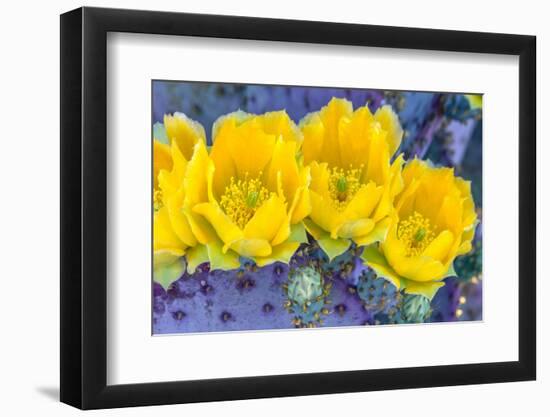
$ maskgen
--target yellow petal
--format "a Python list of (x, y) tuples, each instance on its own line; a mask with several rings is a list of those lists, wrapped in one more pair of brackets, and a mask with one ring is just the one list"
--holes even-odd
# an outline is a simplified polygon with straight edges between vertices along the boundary
[(206, 219), (200, 215), (193, 212), (190, 207), (184, 207), (182, 210), (186, 217), (192, 232), (195, 237), (200, 244), (204, 245), (208, 243), (217, 238), (216, 232)]
[(270, 256), (264, 257), (259, 257), (255, 258), (255, 261), (258, 266), (261, 267), (271, 264), (275, 262), (282, 262), (288, 264), (291, 258), (294, 254), (298, 248), (300, 244), (296, 242), (286, 242), (273, 247), (273, 250)]
[(417, 282), (408, 280), (404, 280), (404, 290), (406, 293), (420, 295), (425, 296), (430, 302), (437, 292), (439, 288), (445, 285), (443, 282), (434, 281), (432, 282)]
[(426, 162), (419, 159), (416, 157), (407, 163), (404, 168), (402, 174), (405, 187), (412, 183), (414, 179), (418, 180), (425, 173), (428, 168), (428, 164)]
[(311, 206), (310, 196), (309, 185), (311, 181), (310, 168), (306, 167), (301, 170), (300, 175), (300, 183), (301, 187), (297, 191), (294, 197), (289, 213), (291, 217), (291, 224), (296, 224), (306, 217), (310, 214), (312, 209)]
[(362, 219), (346, 221), (339, 227), (337, 233), (339, 237), (346, 238), (353, 238), (357, 236), (362, 236), (367, 234), (371, 232), (374, 228), (375, 223), (372, 219), (366, 218), (362, 218)]
[(167, 250), (183, 254), (187, 246), (180, 240), (173, 230), (167, 207), (163, 207), (154, 213), (153, 236), (153, 246), (155, 251), (160, 250)]
[(255, 238), (270, 241), (274, 239), (280, 228), (285, 224), (289, 228), (285, 204), (280, 197), (274, 194), (259, 207), (245, 227), (244, 230), (244, 238)]
[(237, 170), (238, 175), (242, 178), (246, 175), (255, 178), (261, 173), (271, 159), (275, 145), (275, 135), (266, 134), (261, 128), (258, 121), (251, 119), (244, 122), (232, 131), (229, 137), (229, 151)]
[(312, 113), (305, 116), (300, 123), (300, 127), (303, 134), (303, 141), (302, 150), (304, 158), (304, 164), (308, 165), (313, 162), (320, 160), (321, 150), (322, 150), (325, 136), (325, 129), (318, 113)]
[(243, 237), (243, 233), (220, 208), (216, 203), (203, 203), (196, 205), (192, 208), (193, 212), (202, 215), (213, 227), (220, 238), (225, 244), (229, 244)]
[(329, 196), (328, 186), (329, 182), (330, 174), (328, 167), (326, 163), (319, 163), (315, 161), (310, 164), (311, 182), (310, 189), (322, 196)]
[(471, 251), (472, 249), (472, 241), (475, 235), (475, 231), (476, 227), (475, 225), (463, 232), (461, 239), (461, 243), (457, 251), (457, 255), (462, 255), (467, 253)]
[(199, 244), (192, 248), (188, 249), (186, 254), (187, 262), (187, 270), (189, 274), (193, 274), (198, 266), (203, 263), (208, 262), (208, 255), (207, 251), (206, 246)]
[(475, 223), (477, 219), (477, 215), (475, 211), (475, 206), (472, 195), (471, 190), (471, 182), (463, 179), (459, 177), (455, 178), (455, 183), (457, 187), (460, 191), (463, 198), (463, 225), (465, 229), (469, 228)]
[(164, 123), (168, 140), (176, 143), (185, 158), (189, 160), (192, 155), (194, 145), (199, 141), (207, 142), (204, 129), (200, 123), (192, 120), (182, 113), (176, 113), (172, 116), (168, 115), (164, 115)]
[(374, 116), (375, 120), (381, 125), (383, 130), (387, 132), (386, 140), (389, 147), (389, 155), (391, 156), (395, 154), (401, 143), (403, 135), (403, 131), (397, 115), (389, 105), (385, 105), (377, 109)]
[(399, 275), (395, 272), (389, 264), (381, 251), (374, 245), (370, 245), (365, 248), (361, 257), (367, 264), (370, 267), (374, 270), (378, 277), (384, 278), (390, 282), (399, 290), (401, 286), (401, 279)]
[(352, 220), (371, 217), (372, 213), (379, 201), (383, 191), (383, 186), (378, 186), (372, 181), (360, 188), (350, 202), (349, 202), (344, 211), (344, 217), (347, 219)]
[(315, 223), (327, 232), (336, 232), (338, 226), (341, 222), (341, 217), (337, 211), (332, 205), (331, 202), (324, 199), (316, 192), (311, 190), (310, 194), (312, 210), (310, 217)]
[(154, 139), (153, 146), (153, 173), (154, 189), (158, 189), (158, 176), (160, 171), (163, 170), (170, 171), (172, 168), (172, 159), (171, 155), (170, 146), (162, 143)]
[(373, 123), (374, 119), (368, 107), (364, 106), (357, 109), (350, 118), (344, 117), (340, 119), (339, 128), (339, 146), (342, 158), (341, 162), (343, 167), (367, 165), (369, 153), (371, 137), (376, 127)]
[(300, 177), (296, 157), (296, 142), (292, 141), (284, 142), (280, 136), (273, 150), (272, 158), (266, 173), (268, 188), (272, 190), (277, 189), (277, 181), (278, 173), (280, 173), (284, 195), (288, 201), (293, 201), (296, 192), (300, 184)]
[(200, 142), (194, 148), (193, 155), (187, 166), (187, 168), (183, 182), (183, 184), (185, 191), (185, 201), (186, 205), (193, 205), (202, 202), (208, 201), (208, 186), (207, 173), (210, 160), (204, 143)]
[(390, 192), (391, 196), (394, 197), (402, 191), (404, 187), (404, 183), (402, 175), (402, 167), (404, 163), (404, 157), (401, 153), (395, 160), (392, 164), (390, 168), (391, 185)]
[(291, 216), (291, 224), (296, 224), (298, 223), (310, 214), (312, 209), (311, 204), (310, 193), (309, 188), (305, 187), (299, 189), (295, 196), (291, 209), (289, 213)]
[(368, 162), (364, 175), (363, 181), (366, 183), (373, 181), (380, 185), (384, 185), (388, 181), (390, 166), (389, 159), (390, 157), (385, 137), (387, 133), (379, 128), (372, 129), (370, 136), (370, 147), (368, 155)]
[(469, 103), (471, 109), (481, 109), (482, 107), (482, 95), (468, 94), (469, 95), (465, 95), (465, 96)]
[(171, 146), (171, 155), (173, 163), (171, 171), (161, 170), (158, 176), (158, 183), (163, 192), (163, 197), (166, 197), (172, 193), (178, 192), (182, 188), (185, 175), (187, 168), (188, 162), (179, 149), (175, 142)]
[(192, 246), (196, 245), (197, 241), (192, 231), (187, 218), (183, 211), (183, 205), (184, 195), (183, 188), (170, 194), (165, 199), (165, 206), (168, 211), (171, 224), (174, 232), (182, 242), (183, 242), (188, 246)]
[(434, 225), (438, 227), (441, 230), (449, 229), (455, 233), (461, 233), (463, 229), (462, 222), (463, 203), (461, 199), (456, 196), (449, 195), (444, 197), (443, 202), (440, 207), (439, 212), (435, 220)]
[(323, 142), (323, 146), (321, 150), (320, 160), (323, 162), (327, 162), (332, 166), (341, 166), (342, 160), (341, 162), (340, 144), (338, 138), (340, 122), (342, 118), (350, 118), (353, 113), (353, 107), (351, 102), (344, 99), (332, 98), (328, 104), (319, 111), (324, 128), (324, 134), (325, 138)]
[(169, 263), (162, 263), (154, 266), (153, 273), (153, 277), (154, 281), (160, 284), (164, 289), (168, 289), (171, 283), (175, 281), (181, 277), (185, 270), (185, 262), (184, 258), (178, 258)]
[(314, 223), (311, 219), (307, 218), (303, 220), (304, 225), (307, 231), (311, 236), (317, 240), (324, 234), (326, 233), (326, 232)]
[(403, 259), (397, 264), (392, 264), (392, 267), (402, 276), (414, 281), (423, 282), (440, 280), (448, 270), (441, 262), (428, 258), (420, 256), (421, 257), (412, 257)]
[(375, 227), (368, 234), (361, 236), (357, 236), (353, 237), (354, 242), (359, 246), (363, 246), (370, 245), (377, 242), (381, 242), (385, 240), (391, 221), (391, 220), (388, 216), (382, 220), (376, 223)]
[(208, 256), (210, 263), (210, 268), (213, 270), (230, 270), (238, 268), (240, 265), (239, 258), (238, 254), (231, 250), (223, 252), (223, 245), (221, 241), (214, 239), (205, 246), (207, 246)]
[(453, 245), (454, 240), (454, 236), (449, 230), (444, 230), (429, 244), (423, 252), (422, 256), (431, 258), (439, 261), (443, 263), (447, 261), (449, 253)]
[(381, 244), (380, 247), (381, 251), (390, 265), (398, 265), (406, 256), (406, 249), (402, 242), (397, 238), (397, 222), (393, 222), (391, 225), (387, 233), (386, 238)]
[(210, 154), (213, 164), (215, 168), (212, 172), (212, 177), (211, 184), (212, 192), (219, 196), (223, 195), (226, 186), (229, 182), (231, 178), (236, 176), (236, 168), (230, 152), (231, 146), (231, 139), (235, 132), (235, 121), (232, 119), (222, 120), (218, 119), (215, 123), (216, 128), (213, 128), (213, 143)]
[[(247, 238), (235, 241), (230, 244), (230, 248), (239, 254), (244, 257), (252, 258), (259, 257), (266, 257), (272, 254), (272, 248), (268, 241), (263, 239), (245, 239)], [(227, 250), (226, 245), (224, 248), (224, 252)]]
[(288, 115), (285, 110), (279, 111), (267, 112), (258, 117), (262, 125), (264, 131), (269, 134), (281, 137), (284, 142), (295, 142), (298, 150), (303, 140), (302, 134), (296, 125)]

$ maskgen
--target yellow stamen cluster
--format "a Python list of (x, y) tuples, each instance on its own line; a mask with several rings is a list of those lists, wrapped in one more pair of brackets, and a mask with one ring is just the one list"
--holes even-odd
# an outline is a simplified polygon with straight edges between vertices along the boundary
[(399, 222), (397, 230), (397, 236), (405, 245), (407, 252), (407, 256), (419, 256), (433, 240), (435, 236), (435, 234), (429, 220), (416, 211), (414, 211), (409, 217)]
[(153, 206), (155, 211), (158, 211), (163, 206), (162, 195), (162, 191), (160, 190), (155, 190), (153, 194)]
[(258, 208), (269, 198), (270, 194), (268, 190), (262, 185), (261, 172), (258, 178), (252, 179), (249, 178), (247, 173), (243, 179), (236, 180), (234, 176), (230, 180), (230, 184), (226, 187), (223, 195), (220, 200), (220, 204), (225, 213), (231, 218), (233, 222), (243, 229), (255, 213)]
[(347, 205), (362, 186), (361, 177), (363, 167), (353, 168), (350, 165), (350, 168), (345, 170), (342, 168), (334, 167), (330, 170), (329, 183), (329, 193), (334, 206), (340, 211), (345, 209)]

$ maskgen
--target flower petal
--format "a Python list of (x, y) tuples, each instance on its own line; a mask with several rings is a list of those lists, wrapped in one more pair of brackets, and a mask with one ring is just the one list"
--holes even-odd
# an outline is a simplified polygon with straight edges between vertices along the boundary
[(291, 141), (285, 142), (280, 136), (274, 147), (272, 158), (266, 173), (268, 187), (271, 191), (277, 189), (277, 181), (278, 173), (280, 173), (285, 198), (289, 201), (293, 201), (297, 190), (300, 184), (300, 179), (298, 167), (296, 160), (296, 142)]
[(374, 245), (368, 245), (364, 250), (361, 257), (367, 264), (370, 267), (374, 270), (378, 277), (384, 278), (393, 284), (397, 289), (401, 289), (401, 278), (391, 267), (388, 263), (382, 252)]
[(231, 250), (223, 252), (223, 245), (221, 241), (215, 238), (206, 245), (211, 270), (230, 270), (238, 268), (240, 266), (239, 255)]
[(168, 250), (183, 254), (187, 246), (179, 238), (174, 232), (172, 226), (167, 207), (163, 207), (154, 213), (153, 244), (155, 251), (160, 250)]
[(180, 278), (183, 274), (185, 270), (185, 258), (177, 258), (172, 262), (168, 263), (164, 263), (155, 267), (153, 271), (153, 280), (162, 286), (166, 291), (172, 282), (173, 282)]
[(172, 193), (165, 198), (165, 206), (168, 211), (172, 228), (174, 232), (182, 242), (183, 242), (188, 246), (194, 246), (197, 242), (196, 238), (193, 233), (187, 218), (183, 211), (184, 192), (182, 188), (178, 191)]
[(308, 165), (315, 161), (319, 161), (322, 148), (323, 148), (325, 129), (318, 113), (310, 113), (303, 118), (300, 122), (300, 127), (303, 134), (303, 141), (302, 150), (304, 158), (304, 164)]
[(158, 176), (160, 171), (163, 170), (170, 171), (172, 168), (172, 159), (171, 155), (170, 146), (166, 145), (155, 139), (153, 142), (153, 173), (154, 189), (158, 189)]
[(321, 197), (317, 192), (310, 190), (310, 194), (312, 210), (310, 217), (316, 224), (326, 231), (336, 233), (338, 225), (341, 222), (339, 213), (337, 211), (330, 202)]
[(264, 257), (259, 257), (255, 258), (255, 261), (258, 266), (261, 267), (271, 264), (275, 262), (282, 262), (288, 264), (291, 258), (294, 254), (300, 245), (300, 243), (296, 242), (286, 242), (279, 245), (273, 247), (273, 250), (270, 256)]
[(235, 121), (231, 119), (226, 120), (221, 117), (214, 123), (213, 134), (213, 144), (210, 153), (210, 157), (213, 163), (213, 168), (211, 174), (212, 177), (209, 185), (211, 189), (211, 193), (219, 197), (224, 194), (225, 188), (231, 178), (236, 176), (236, 167), (231, 155), (230, 150), (232, 145), (231, 138), (234, 134), (235, 126), (234, 128)]
[(394, 155), (401, 143), (403, 135), (403, 130), (399, 121), (399, 118), (390, 105), (385, 105), (377, 109), (374, 116), (375, 120), (381, 125), (383, 130), (387, 132), (386, 140), (388, 144), (390, 156)]
[(265, 133), (261, 128), (258, 121), (252, 119), (244, 122), (236, 128), (231, 131), (229, 138), (230, 145), (229, 151), (237, 170), (238, 175), (243, 179), (247, 174), (252, 178), (258, 177), (271, 159), (275, 145), (276, 136)]
[(370, 139), (373, 132), (376, 127), (374, 123), (374, 119), (367, 105), (357, 109), (350, 118), (346, 117), (340, 118), (338, 139), (342, 160), (342, 167), (354, 166), (353, 167), (367, 166), (370, 146)]
[(207, 251), (206, 246), (200, 244), (188, 249), (186, 256), (188, 264), (187, 265), (187, 271), (189, 274), (193, 274), (198, 266), (201, 264), (209, 261), (208, 255)]
[(227, 252), (228, 246), (243, 257), (253, 258), (258, 257), (266, 257), (272, 254), (272, 248), (268, 241), (263, 239), (247, 238), (242, 238), (244, 239), (237, 240), (228, 245), (224, 245), (223, 251)]
[(164, 115), (164, 123), (167, 137), (172, 143), (175, 142), (184, 157), (188, 160), (191, 158), (194, 145), (199, 141), (207, 142), (204, 130), (201, 124), (189, 118), (184, 113), (174, 113), (174, 116), (168, 115)]
[(206, 219), (200, 215), (195, 213), (188, 207), (184, 207), (182, 210), (185, 215), (188, 222), (191, 230), (193, 234), (197, 240), (200, 244), (204, 245), (213, 240), (217, 238), (216, 233), (212, 226), (208, 223)]
[(265, 113), (260, 116), (257, 116), (262, 124), (263, 130), (267, 133), (281, 137), (284, 142), (295, 142), (297, 150), (299, 148), (303, 140), (302, 134), (292, 119), (288, 115), (284, 109), (280, 111), (274, 111)]
[(246, 225), (243, 232), (245, 238), (255, 238), (270, 241), (274, 239), (278, 233), (282, 226), (286, 226), (286, 238), (290, 232), (285, 203), (279, 196), (272, 194), (272, 196), (260, 206)]
[(344, 211), (344, 218), (352, 220), (371, 217), (372, 212), (376, 208), (385, 187), (378, 186), (372, 181), (361, 187), (346, 207)]
[(311, 219), (307, 218), (303, 220), (303, 223), (307, 231), (314, 239), (318, 240), (322, 235), (326, 233), (326, 232), (314, 223)]
[(403, 280), (403, 285), (405, 293), (412, 294), (421, 295), (427, 298), (431, 301), (439, 289), (445, 285), (444, 282), (437, 281), (427, 282), (417, 282), (409, 280)]
[(390, 157), (385, 137), (387, 133), (379, 128), (377, 130), (373, 130), (370, 137), (370, 147), (368, 155), (368, 163), (364, 172), (364, 176), (363, 180), (365, 184), (370, 181), (374, 181), (378, 185), (382, 185), (386, 184), (389, 178), (390, 166), (389, 160)]
[(171, 250), (165, 249), (161, 249), (159, 250), (154, 250), (153, 257), (153, 267), (156, 268), (161, 266), (170, 264), (183, 257), (185, 251), (180, 249), (175, 249)]
[(336, 98), (332, 98), (328, 104), (320, 110), (319, 114), (323, 124), (325, 138), (321, 152), (320, 161), (327, 162), (332, 166), (341, 166), (342, 161), (341, 158), (340, 145), (338, 139), (340, 122), (342, 118), (350, 118), (353, 113), (353, 107), (351, 102), (345, 99)]
[(338, 229), (337, 233), (339, 237), (344, 238), (352, 238), (356, 236), (362, 236), (367, 234), (371, 232), (374, 228), (375, 224), (373, 220), (368, 218), (361, 218), (363, 219), (352, 220), (344, 222)]
[(391, 223), (391, 217), (387, 217), (382, 220), (376, 223), (372, 231), (367, 234), (362, 236), (353, 237), (354, 242), (359, 246), (363, 246), (370, 245), (377, 242), (381, 242), (385, 240), (387, 233)]
[(195, 205), (192, 210), (196, 213), (201, 215), (207, 219), (209, 223), (213, 226), (217, 234), (225, 244), (230, 244), (235, 241), (240, 239), (244, 236), (242, 232), (221, 209), (216, 203), (200, 203), (202, 204)]
[(208, 179), (206, 174), (208, 170), (210, 160), (207, 151), (206, 147), (203, 142), (199, 142), (194, 148), (193, 155), (187, 166), (185, 176), (183, 180), (183, 184), (185, 192), (185, 205), (191, 205), (208, 201)]
[(429, 244), (423, 252), (422, 256), (431, 258), (439, 261), (443, 263), (447, 260), (455, 238), (453, 234), (449, 230), (444, 230)]

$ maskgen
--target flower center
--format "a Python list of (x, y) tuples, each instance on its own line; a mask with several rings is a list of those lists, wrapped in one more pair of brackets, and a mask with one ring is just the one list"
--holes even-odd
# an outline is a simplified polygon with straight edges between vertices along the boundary
[(334, 206), (340, 211), (344, 209), (358, 191), (362, 185), (360, 178), (361, 176), (363, 167), (353, 168), (350, 165), (349, 169), (334, 167), (330, 170), (329, 177), (329, 193)]
[(162, 196), (162, 192), (159, 188), (158, 190), (155, 190), (153, 194), (153, 203), (154, 211), (158, 211), (159, 209), (163, 207)]
[(415, 211), (407, 218), (399, 222), (397, 230), (397, 238), (403, 242), (406, 248), (406, 256), (419, 256), (433, 240), (435, 236), (433, 228), (430, 224), (430, 220)]
[(264, 187), (260, 178), (261, 172), (258, 178), (250, 179), (246, 173), (244, 179), (236, 180), (234, 176), (230, 180), (230, 184), (226, 186), (225, 191), (221, 198), (220, 203), (222, 209), (231, 219), (235, 223), (242, 229), (245, 227), (248, 222), (253, 216), (258, 208), (269, 198), (270, 194), (268, 190)]

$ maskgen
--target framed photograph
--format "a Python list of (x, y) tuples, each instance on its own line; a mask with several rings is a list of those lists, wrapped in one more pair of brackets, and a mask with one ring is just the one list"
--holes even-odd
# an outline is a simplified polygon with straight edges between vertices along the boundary
[(85, 409), (533, 380), (536, 375), (535, 37), (514, 35), (144, 11), (84, 8), (61, 15), (61, 401)]

